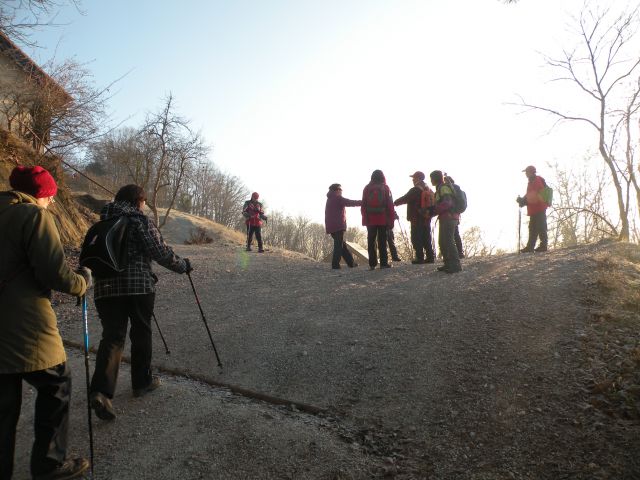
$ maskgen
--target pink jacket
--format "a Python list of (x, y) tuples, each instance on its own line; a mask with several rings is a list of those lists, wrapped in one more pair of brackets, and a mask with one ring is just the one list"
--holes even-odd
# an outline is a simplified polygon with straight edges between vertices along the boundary
[(335, 191), (329, 191), (327, 194), (327, 200), (325, 210), (325, 221), (326, 233), (329, 234), (344, 230), (347, 228), (346, 221), (346, 207), (361, 206), (363, 201), (357, 200), (350, 200), (343, 197)]

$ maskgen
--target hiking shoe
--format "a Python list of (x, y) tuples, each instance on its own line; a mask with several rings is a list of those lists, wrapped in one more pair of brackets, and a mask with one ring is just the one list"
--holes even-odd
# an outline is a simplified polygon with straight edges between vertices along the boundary
[(425, 260), (423, 259), (415, 259), (410, 262), (413, 264), (424, 264), (425, 262)]
[(370, 270), (372, 271), (375, 270), (376, 267), (374, 266), (370, 266), (369, 269)]
[(429, 264), (434, 264), (435, 262), (436, 261), (432, 258), (427, 258), (429, 259), (426, 259), (424, 263)]
[(391, 268), (391, 265), (389, 264), (382, 264), (384, 265), (380, 265), (381, 270), (382, 269)]
[(530, 247), (527, 247), (520, 250), (520, 253), (529, 253), (534, 252), (534, 249)]
[(463, 270), (460, 268), (454, 269), (450, 269), (448, 268), (442, 271), (446, 272), (444, 273), (451, 274), (460, 272)]
[(260, 249), (259, 248), (258, 253), (264, 253), (265, 250), (264, 249)]
[(534, 252), (545, 252), (547, 251), (547, 247), (540, 246), (536, 248), (535, 247)]
[(437, 269), (437, 271), (444, 271), (446, 270), (446, 266), (442, 265), (443, 266), (438, 266)]
[(246, 247), (246, 251), (252, 251), (251, 247)]
[(99, 392), (93, 392), (90, 396), (90, 407), (94, 410), (97, 417), (102, 420), (111, 421), (115, 419), (116, 415), (114, 410), (112, 406), (111, 400)]
[(392, 261), (397, 262), (401, 262), (402, 260), (398, 257), (392, 257)]
[(89, 469), (90, 465), (89, 460), (79, 457), (77, 458), (71, 458), (66, 460), (60, 465), (48, 472), (41, 474), (32, 475), (34, 480), (59, 480), (72, 479), (82, 477), (84, 473)]
[(359, 266), (360, 265), (356, 262), (354, 262), (350, 265), (347, 266), (350, 268), (354, 268)]
[(148, 393), (153, 391), (160, 387), (162, 383), (159, 377), (153, 376), (151, 381), (147, 387), (137, 389), (133, 389), (133, 397), (139, 397), (143, 396)]
[(332, 269), (341, 269), (340, 265), (336, 266), (332, 266)]

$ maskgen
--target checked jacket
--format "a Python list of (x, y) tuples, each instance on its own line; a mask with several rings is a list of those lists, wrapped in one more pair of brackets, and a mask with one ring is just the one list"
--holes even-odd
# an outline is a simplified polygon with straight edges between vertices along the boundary
[(96, 278), (94, 284), (94, 299), (130, 295), (143, 295), (155, 292), (155, 284), (157, 280), (152, 271), (151, 264), (152, 259), (162, 266), (177, 273), (185, 273), (187, 267), (185, 261), (174, 253), (172, 249), (164, 241), (160, 232), (152, 220), (141, 211), (127, 202), (112, 202), (104, 206), (99, 219), (104, 220), (125, 215), (130, 218), (127, 230), (127, 238), (128, 264), (126, 270), (116, 276), (105, 278)]

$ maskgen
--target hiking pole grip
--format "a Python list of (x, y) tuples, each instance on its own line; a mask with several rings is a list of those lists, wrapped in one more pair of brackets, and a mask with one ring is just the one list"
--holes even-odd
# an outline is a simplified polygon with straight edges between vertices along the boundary
[(88, 424), (90, 451), (90, 464), (91, 478), (94, 478), (94, 447), (93, 440), (92, 417), (90, 402), (90, 389), (89, 356), (89, 344), (88, 321), (87, 305), (86, 296), (79, 298), (82, 307), (83, 329), (83, 339), (85, 371), (86, 388), (87, 402)]
[(215, 345), (207, 322), (205, 315), (200, 303), (193, 281), (189, 272), (185, 273), (187, 275), (199, 309), (201, 314), (202, 319), (209, 337), (211, 343), (218, 363), (218, 367), (223, 368)]

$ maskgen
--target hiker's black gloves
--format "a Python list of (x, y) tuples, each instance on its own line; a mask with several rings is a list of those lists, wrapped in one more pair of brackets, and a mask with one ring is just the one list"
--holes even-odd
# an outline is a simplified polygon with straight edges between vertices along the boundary
[(89, 268), (85, 267), (78, 267), (75, 271), (75, 272), (83, 277), (86, 283), (86, 286), (87, 290), (93, 286), (92, 279), (91, 271)]
[(184, 258), (184, 260), (186, 267), (185, 273), (189, 274), (192, 270), (193, 272), (193, 267), (192, 267), (189, 259), (188, 258)]
[(525, 198), (518, 196), (516, 200), (520, 207), (523, 207), (527, 205), (527, 203), (526, 198)]

